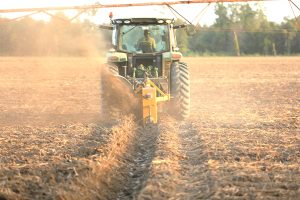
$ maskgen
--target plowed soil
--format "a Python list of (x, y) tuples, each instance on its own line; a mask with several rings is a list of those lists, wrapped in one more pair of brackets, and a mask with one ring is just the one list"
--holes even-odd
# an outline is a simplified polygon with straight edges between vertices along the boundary
[[(102, 108), (100, 70), (104, 60), (95, 58), (29, 58), (1, 57), (0, 63), (0, 199), (164, 199), (300, 199), (300, 57), (265, 57), (229, 58), (225, 57), (201, 58), (184, 58), (189, 67), (191, 79), (191, 118), (186, 121), (179, 121), (164, 112), (159, 114), (159, 124), (141, 127), (137, 119), (129, 113), (107, 119)], [(111, 96), (113, 102), (118, 97)]]

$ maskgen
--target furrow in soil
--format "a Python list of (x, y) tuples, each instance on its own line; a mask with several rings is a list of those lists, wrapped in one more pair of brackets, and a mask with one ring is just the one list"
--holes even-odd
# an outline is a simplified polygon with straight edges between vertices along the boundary
[(208, 165), (208, 158), (204, 148), (206, 148), (201, 139), (200, 133), (192, 122), (182, 122), (179, 126), (179, 132), (178, 132), (181, 143), (180, 153), (185, 157), (179, 161), (181, 171), (180, 176), (181, 181), (178, 187), (178, 194), (176, 195), (176, 199), (207, 199), (213, 195), (214, 191), (214, 180), (211, 172)]

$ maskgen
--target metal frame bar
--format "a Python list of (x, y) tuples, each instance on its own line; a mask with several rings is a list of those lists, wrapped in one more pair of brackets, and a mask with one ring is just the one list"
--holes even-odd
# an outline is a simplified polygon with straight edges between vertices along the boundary
[(204, 15), (204, 14), (208, 9), (211, 4), (212, 3), (208, 3), (206, 6), (206, 7), (203, 8), (196, 16), (192, 21), (192, 23), (196, 23), (197, 24), (200, 20), (201, 16)]
[(288, 0), (289, 4), (294, 16), (295, 22), (295, 23), (298, 29), (299, 28), (300, 30), (300, 21), (296, 19), (299, 17), (297, 17), (292, 5), (294, 5), (300, 12), (300, 8), (291, 0)]
[(158, 91), (158, 93), (159, 93), (163, 96), (159, 97), (155, 97), (157, 98), (157, 102), (168, 101), (170, 100), (170, 96), (169, 94), (165, 94), (159, 87), (157, 87), (155, 83), (149, 79), (148, 78), (146, 82), (148, 83)]
[(291, 0), (287, 0), (291, 3), (300, 11), (300, 8)]
[(170, 5), (167, 5), (168, 8), (172, 11), (173, 11), (186, 21), (190, 24), (192, 25), (192, 22), (191, 22), (182, 15), (175, 9)]
[(65, 19), (50, 13), (46, 11), (43, 11), (41, 12), (51, 17), (56, 18), (62, 21), (67, 23), (68, 22), (70, 21), (67, 19)]
[(28, 17), (36, 14), (41, 13), (41, 11), (37, 11), (35, 12), (34, 12), (24, 15), (11, 19), (7, 19), (4, 21), (0, 21), (0, 23), (7, 23), (16, 21), (20, 19)]
[(31, 12), (38, 11), (43, 12), (41, 11), (60, 10), (72, 10), (85, 9), (83, 10), (92, 9), (102, 8), (123, 7), (144, 6), (166, 5), (183, 4), (205, 3), (209, 3), (230, 2), (241, 2), (262, 1), (275, 1), (273, 0), (182, 0), (180, 1), (160, 2), (155, 2), (137, 3), (117, 4), (96, 4), (92, 5), (76, 6), (71, 6), (53, 7), (49, 7), (31, 8), (27, 8), (7, 9), (0, 9), (0, 13), (4, 13), (23, 12)]

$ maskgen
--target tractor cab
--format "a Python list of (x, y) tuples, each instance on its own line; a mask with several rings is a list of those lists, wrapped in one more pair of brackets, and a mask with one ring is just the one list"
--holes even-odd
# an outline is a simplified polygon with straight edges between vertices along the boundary
[(146, 76), (149, 78), (169, 77), (169, 74), (171, 62), (174, 58), (178, 60), (183, 56), (178, 50), (174, 30), (174, 19), (148, 18), (127, 18), (123, 19), (111, 19), (112, 27), (112, 41), (113, 49), (110, 50), (107, 55), (107, 59), (108, 63), (112, 63), (118, 67), (119, 75), (126, 77), (127, 76), (134, 78), (143, 78)]

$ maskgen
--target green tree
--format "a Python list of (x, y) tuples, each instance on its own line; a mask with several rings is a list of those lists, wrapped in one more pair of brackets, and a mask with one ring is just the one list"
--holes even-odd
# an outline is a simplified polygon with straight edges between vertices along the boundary
[[(183, 29), (177, 29), (176, 32), (177, 45), (182, 53), (185, 54), (189, 51), (188, 50), (189, 39), (185, 28), (181, 28)], [(185, 23), (182, 20), (178, 19), (177, 19), (175, 23), (177, 25), (181, 25)]]
[[(215, 45), (216, 49), (215, 50), (220, 53), (229, 55), (234, 53), (235, 52), (233, 44), (233, 38), (234, 40), (232, 33), (231, 33), (227, 31), (219, 31), (221, 32), (215, 32), (212, 36), (216, 37), (213, 41), (212, 45)], [(225, 6), (221, 3), (217, 3), (215, 7), (215, 13), (217, 17), (215, 22), (213, 26), (213, 28), (221, 29), (225, 30), (230, 28), (232, 23), (229, 15), (227, 7)]]
[[(291, 19), (285, 18), (283, 23), (281, 24), (281, 28), (284, 29), (283, 35), (284, 39), (284, 54), (288, 55), (292, 53), (296, 53), (296, 51), (295, 51), (298, 47), (293, 46), (298, 43), (300, 43), (295, 40), (297, 38), (297, 28), (294, 19)], [(295, 41), (295, 44), (294, 42)]]

